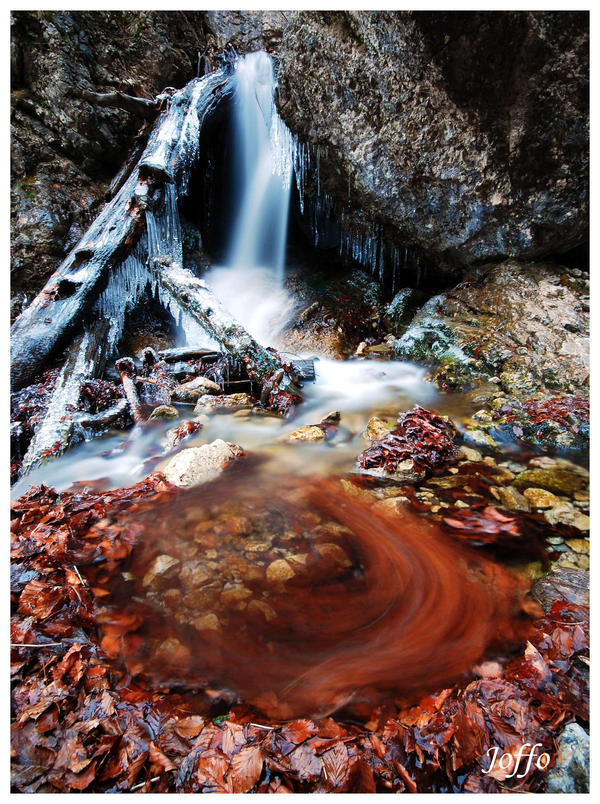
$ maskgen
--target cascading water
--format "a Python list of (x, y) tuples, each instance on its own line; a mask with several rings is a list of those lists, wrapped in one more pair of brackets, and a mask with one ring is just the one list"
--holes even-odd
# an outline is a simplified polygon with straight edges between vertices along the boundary
[(232, 196), (237, 204), (226, 266), (214, 269), (207, 277), (208, 283), (229, 310), (256, 339), (267, 345), (276, 344), (277, 336), (293, 310), (293, 304), (283, 288), (286, 238), (295, 143), (291, 134), (277, 113), (274, 102), (275, 78), (271, 58), (265, 52), (254, 52), (237, 61), (235, 75), (234, 144), (235, 184)]
[(265, 267), (273, 269), (280, 282), (283, 278), (285, 247), (293, 155), (293, 142), (291, 134), (276, 112), (274, 101), (275, 78), (270, 57), (265, 52), (256, 52), (239, 60), (236, 67), (235, 140), (238, 183), (236, 194), (240, 201), (230, 249), (229, 264), (233, 267)]

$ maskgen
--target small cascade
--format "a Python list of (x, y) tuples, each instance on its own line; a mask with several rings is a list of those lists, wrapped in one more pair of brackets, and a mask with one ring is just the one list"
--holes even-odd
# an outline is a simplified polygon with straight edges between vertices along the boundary
[(259, 343), (276, 346), (279, 335), (294, 311), (294, 304), (283, 286), (287, 230), (292, 174), (295, 163), (295, 139), (276, 111), (274, 97), (276, 83), (271, 58), (265, 52), (254, 52), (236, 61), (234, 80), (234, 161), (236, 169), (236, 184), (232, 193), (233, 202), (237, 203), (226, 265), (212, 270), (206, 277), (207, 283), (229, 311)]
[(239, 202), (231, 243), (228, 264), (234, 268), (247, 267), (265, 267), (273, 269), (281, 283), (283, 276), (292, 167), (294, 162), (294, 145), (292, 135), (276, 112), (274, 100), (275, 79), (271, 59), (265, 52), (256, 52), (237, 61), (235, 75), (235, 141), (239, 179), (235, 194)]

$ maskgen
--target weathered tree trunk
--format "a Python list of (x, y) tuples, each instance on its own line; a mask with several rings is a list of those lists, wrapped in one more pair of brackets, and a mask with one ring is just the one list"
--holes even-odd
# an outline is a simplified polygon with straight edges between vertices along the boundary
[(262, 384), (280, 365), (276, 357), (251, 337), (230, 315), (222, 306), (220, 302), (204, 282), (193, 275), (190, 271), (175, 264), (166, 265), (161, 264), (157, 266), (157, 278), (161, 285), (189, 315), (193, 317), (237, 362), (245, 364), (249, 377)]
[(65, 259), (40, 293), (14, 323), (11, 332), (11, 380), (14, 391), (31, 383), (47, 361), (83, 323), (84, 317), (99, 291), (101, 282), (110, 266), (117, 264), (130, 252), (141, 232), (144, 224), (144, 211), (150, 203), (157, 181), (176, 182), (179, 194), (186, 191), (188, 173), (198, 153), (200, 129), (205, 116), (212, 110), (232, 81), (223, 69), (202, 78), (195, 79), (172, 96), (169, 107), (159, 118), (140, 160), (113, 199), (108, 203), (80, 241)]
[(40, 293), (14, 323), (11, 332), (11, 378), (13, 390), (17, 390), (34, 381), (48, 359), (62, 346), (76, 329), (81, 327), (85, 314), (98, 292), (98, 286), (108, 266), (122, 258), (132, 246), (143, 227), (144, 217), (139, 195), (140, 185), (136, 168), (116, 196), (103, 210), (77, 245), (69, 254)]
[(50, 398), (46, 414), (33, 436), (23, 460), (21, 476), (26, 474), (47, 457), (61, 454), (71, 443), (74, 431), (74, 423), (77, 416), (75, 412), (80, 400), (82, 384), (90, 378), (102, 372), (108, 355), (108, 335), (110, 327), (107, 322), (101, 321), (95, 323), (93, 328), (82, 333), (73, 343)]

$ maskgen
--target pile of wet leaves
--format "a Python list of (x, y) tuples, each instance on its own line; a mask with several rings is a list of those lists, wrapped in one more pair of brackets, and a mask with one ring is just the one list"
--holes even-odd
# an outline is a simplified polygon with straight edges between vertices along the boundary
[[(112, 621), (97, 621), (110, 585), (128, 579), (122, 575), (135, 545), (135, 532), (118, 524), (123, 515), (133, 516), (149, 502), (170, 501), (178, 493), (157, 473), (131, 488), (105, 492), (76, 491), (59, 494), (40, 486), (12, 505), (12, 732), (13, 790), (21, 792), (426, 792), (460, 792), (543, 791), (545, 773), (523, 760), (514, 774), (519, 746), (529, 741), (555, 758), (554, 739), (568, 722), (588, 720), (587, 652), (588, 646), (588, 609), (561, 601), (534, 623), (527, 645), (516, 655), (485, 662), (474, 669), (471, 679), (418, 699), (389, 699), (359, 723), (339, 714), (317, 719), (275, 720), (236, 700), (230, 691), (208, 684), (150, 684), (101, 645), (107, 635), (117, 642), (130, 626), (114, 611)], [(489, 749), (495, 746), (515, 760), (489, 773)]]
[(393, 474), (401, 463), (410, 459), (417, 471), (437, 472), (442, 471), (448, 464), (456, 459), (457, 449), (453, 441), (455, 429), (449, 420), (419, 406), (400, 414), (396, 427), (361, 453), (358, 459), (359, 465), (366, 470), (381, 469)]

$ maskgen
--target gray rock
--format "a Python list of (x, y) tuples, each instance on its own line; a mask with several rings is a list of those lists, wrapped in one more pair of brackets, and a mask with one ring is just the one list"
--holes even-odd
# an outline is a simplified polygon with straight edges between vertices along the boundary
[(179, 415), (178, 409), (170, 405), (158, 405), (152, 412), (149, 419), (176, 419)]
[(204, 394), (198, 398), (194, 411), (195, 414), (200, 414), (211, 413), (219, 411), (228, 412), (233, 412), (246, 409), (249, 410), (258, 404), (258, 400), (246, 393), (238, 393), (234, 394), (213, 396), (209, 394)]
[(558, 750), (555, 766), (547, 773), (546, 793), (589, 793), (589, 764), (590, 760), (589, 735), (581, 726), (575, 723), (568, 724), (556, 741)]
[(162, 470), (167, 480), (176, 485), (182, 487), (196, 486), (209, 481), (217, 477), (229, 462), (243, 455), (243, 449), (236, 444), (217, 439), (211, 443), (198, 447), (192, 447), (183, 450), (170, 459)]
[(493, 12), (303, 11), (294, 15), (284, 33), (279, 74), (281, 115), (295, 132), (320, 146), (320, 185), (344, 208), (347, 222), (349, 197), (362, 218), (388, 226), (398, 243), (418, 245), (437, 266), (481, 261), (503, 255), (529, 258), (574, 247), (587, 240), (588, 70), (588, 15), (584, 12)]

